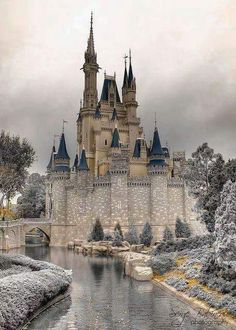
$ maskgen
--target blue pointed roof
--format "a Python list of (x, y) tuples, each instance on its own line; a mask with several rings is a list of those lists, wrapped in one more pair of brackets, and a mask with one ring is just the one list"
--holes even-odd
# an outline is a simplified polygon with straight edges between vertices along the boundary
[(113, 132), (112, 139), (111, 147), (114, 148), (119, 148), (120, 146), (120, 140), (119, 133), (117, 128), (115, 128)]
[(128, 80), (128, 86), (130, 87), (134, 77), (133, 78), (133, 74), (131, 61), (130, 59), (129, 71)]
[(52, 169), (53, 157), (54, 159), (56, 150), (54, 145), (53, 145), (51, 154), (49, 163), (48, 164), (47, 169), (50, 170)]
[(160, 156), (164, 155), (163, 149), (162, 149), (160, 140), (159, 135), (157, 128), (156, 126), (155, 129), (153, 139), (152, 147), (150, 152), (150, 156), (151, 156), (162, 155)]
[(116, 101), (120, 103), (120, 98), (117, 86), (115, 80), (109, 79), (110, 78), (105, 78), (104, 80), (101, 96), (101, 101), (108, 101), (109, 88), (110, 88), (111, 83), (114, 83), (115, 85)]
[(100, 108), (101, 108), (100, 103), (101, 102), (99, 102), (96, 107), (96, 109), (94, 117), (98, 119), (102, 118), (101, 117), (101, 113)]
[(133, 157), (138, 158), (140, 158), (141, 154), (141, 143), (140, 139), (136, 139), (135, 147), (134, 150)]
[(123, 87), (122, 85), (123, 88), (126, 87), (128, 80), (128, 78), (126, 66), (125, 64), (124, 76), (123, 81)]
[(73, 166), (75, 169), (78, 167), (78, 154), (76, 154)]
[(88, 171), (89, 169), (87, 162), (85, 151), (85, 149), (83, 149), (81, 153), (80, 161), (78, 169), (80, 170), (78, 171)]
[(64, 133), (62, 133), (60, 141), (60, 146), (59, 144), (58, 152), (56, 156), (56, 159), (70, 159), (69, 155), (68, 155), (66, 146), (65, 137)]
[(115, 119), (118, 120), (118, 118), (116, 108), (115, 109), (114, 107), (112, 116), (111, 120), (114, 121)]

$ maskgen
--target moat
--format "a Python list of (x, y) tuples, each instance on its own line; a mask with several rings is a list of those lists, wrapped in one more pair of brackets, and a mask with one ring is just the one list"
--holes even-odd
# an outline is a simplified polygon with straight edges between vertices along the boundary
[(10, 253), (21, 253), (36, 259), (52, 262), (67, 269), (73, 269), (73, 281), (70, 296), (66, 298), (62, 301), (51, 307), (30, 323), (27, 329), (39, 330), (46, 329), (61, 330), (72, 329), (76, 330), (99, 329), (119, 330), (121, 329), (144, 330), (159, 329), (157, 330), (182, 329), (189, 329), (193, 330), (208, 329), (228, 329), (224, 324), (218, 326), (217, 321), (214, 317), (210, 319), (207, 314), (207, 319), (202, 319), (200, 315), (189, 306), (178, 300), (172, 295), (161, 289), (151, 282), (138, 282), (129, 278), (124, 276), (122, 263), (120, 259), (114, 258), (85, 257), (81, 255), (74, 254), (74, 252), (65, 248), (50, 248), (44, 246), (40, 247), (28, 247), (13, 251)]

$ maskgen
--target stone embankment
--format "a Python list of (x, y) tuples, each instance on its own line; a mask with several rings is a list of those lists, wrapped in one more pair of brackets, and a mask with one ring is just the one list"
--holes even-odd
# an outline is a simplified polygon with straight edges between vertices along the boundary
[(143, 244), (134, 245), (130, 245), (127, 241), (123, 241), (121, 246), (113, 246), (113, 242), (111, 241), (107, 241), (89, 242), (81, 240), (75, 239), (75, 240), (68, 243), (68, 248), (70, 249), (74, 249), (75, 252), (80, 253), (92, 255), (108, 255), (112, 256), (121, 253), (129, 251), (136, 252), (143, 252), (145, 253)]
[(0, 255), (0, 295), (1, 299), (0, 304), (0, 329), (4, 329), (11, 330), (19, 328), (29, 318), (50, 301), (59, 295), (65, 293), (72, 281), (72, 272), (52, 264), (46, 262), (36, 261), (21, 255), (14, 256), (4, 255)]

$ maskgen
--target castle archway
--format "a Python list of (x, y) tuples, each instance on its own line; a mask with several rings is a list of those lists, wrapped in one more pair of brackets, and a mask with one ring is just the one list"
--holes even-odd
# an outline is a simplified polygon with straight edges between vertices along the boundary
[(48, 233), (41, 228), (39, 227), (34, 227), (32, 228), (26, 228), (25, 231), (25, 245), (49, 245), (50, 243), (50, 238), (48, 234)]

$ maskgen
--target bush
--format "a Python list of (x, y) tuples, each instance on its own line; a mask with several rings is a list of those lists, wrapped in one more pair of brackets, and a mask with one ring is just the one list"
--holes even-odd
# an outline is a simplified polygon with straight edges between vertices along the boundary
[(123, 241), (123, 233), (121, 227), (119, 223), (118, 223), (115, 225), (114, 232), (117, 230), (118, 230), (120, 235)]
[(153, 251), (153, 255), (157, 255), (161, 253), (167, 253), (176, 251), (180, 251), (187, 250), (185, 249), (191, 250), (203, 247), (204, 246), (212, 246), (212, 245), (214, 241), (215, 240), (213, 235), (209, 234), (210, 235), (200, 236), (190, 237), (188, 238), (173, 242), (164, 242), (164, 241), (158, 244)]
[(114, 246), (118, 246), (116, 247), (122, 246), (122, 238), (118, 229), (116, 229), (114, 233), (114, 239), (112, 245)]
[(188, 289), (188, 285), (187, 281), (181, 278), (175, 277), (171, 277), (173, 278), (168, 278), (165, 282), (169, 285), (174, 287), (177, 291), (186, 291)]
[(150, 261), (149, 265), (153, 270), (154, 273), (157, 273), (161, 275), (169, 271), (174, 267), (176, 266), (176, 263), (175, 258), (169, 255), (161, 255), (159, 256), (153, 257)]
[(143, 244), (145, 245), (143, 246), (150, 246), (151, 244), (151, 242), (153, 237), (152, 233), (152, 229), (149, 223), (147, 221), (143, 228), (142, 233), (140, 235), (140, 243)]
[(166, 226), (163, 234), (163, 241), (169, 242), (173, 242), (174, 241), (174, 237), (172, 232), (168, 226)]
[(136, 229), (134, 225), (132, 223), (129, 227), (128, 231), (125, 236), (125, 240), (130, 244), (132, 245), (140, 243), (139, 242), (139, 241)]
[(99, 241), (103, 240), (104, 236), (104, 234), (102, 226), (100, 220), (97, 218), (92, 231), (91, 234), (92, 241)]
[(104, 236), (103, 240), (106, 241), (113, 241), (113, 236), (109, 233), (105, 233)]
[(186, 221), (182, 221), (181, 219), (177, 217), (176, 224), (175, 232), (176, 236), (176, 238), (187, 238), (191, 236), (191, 232), (189, 226)]

